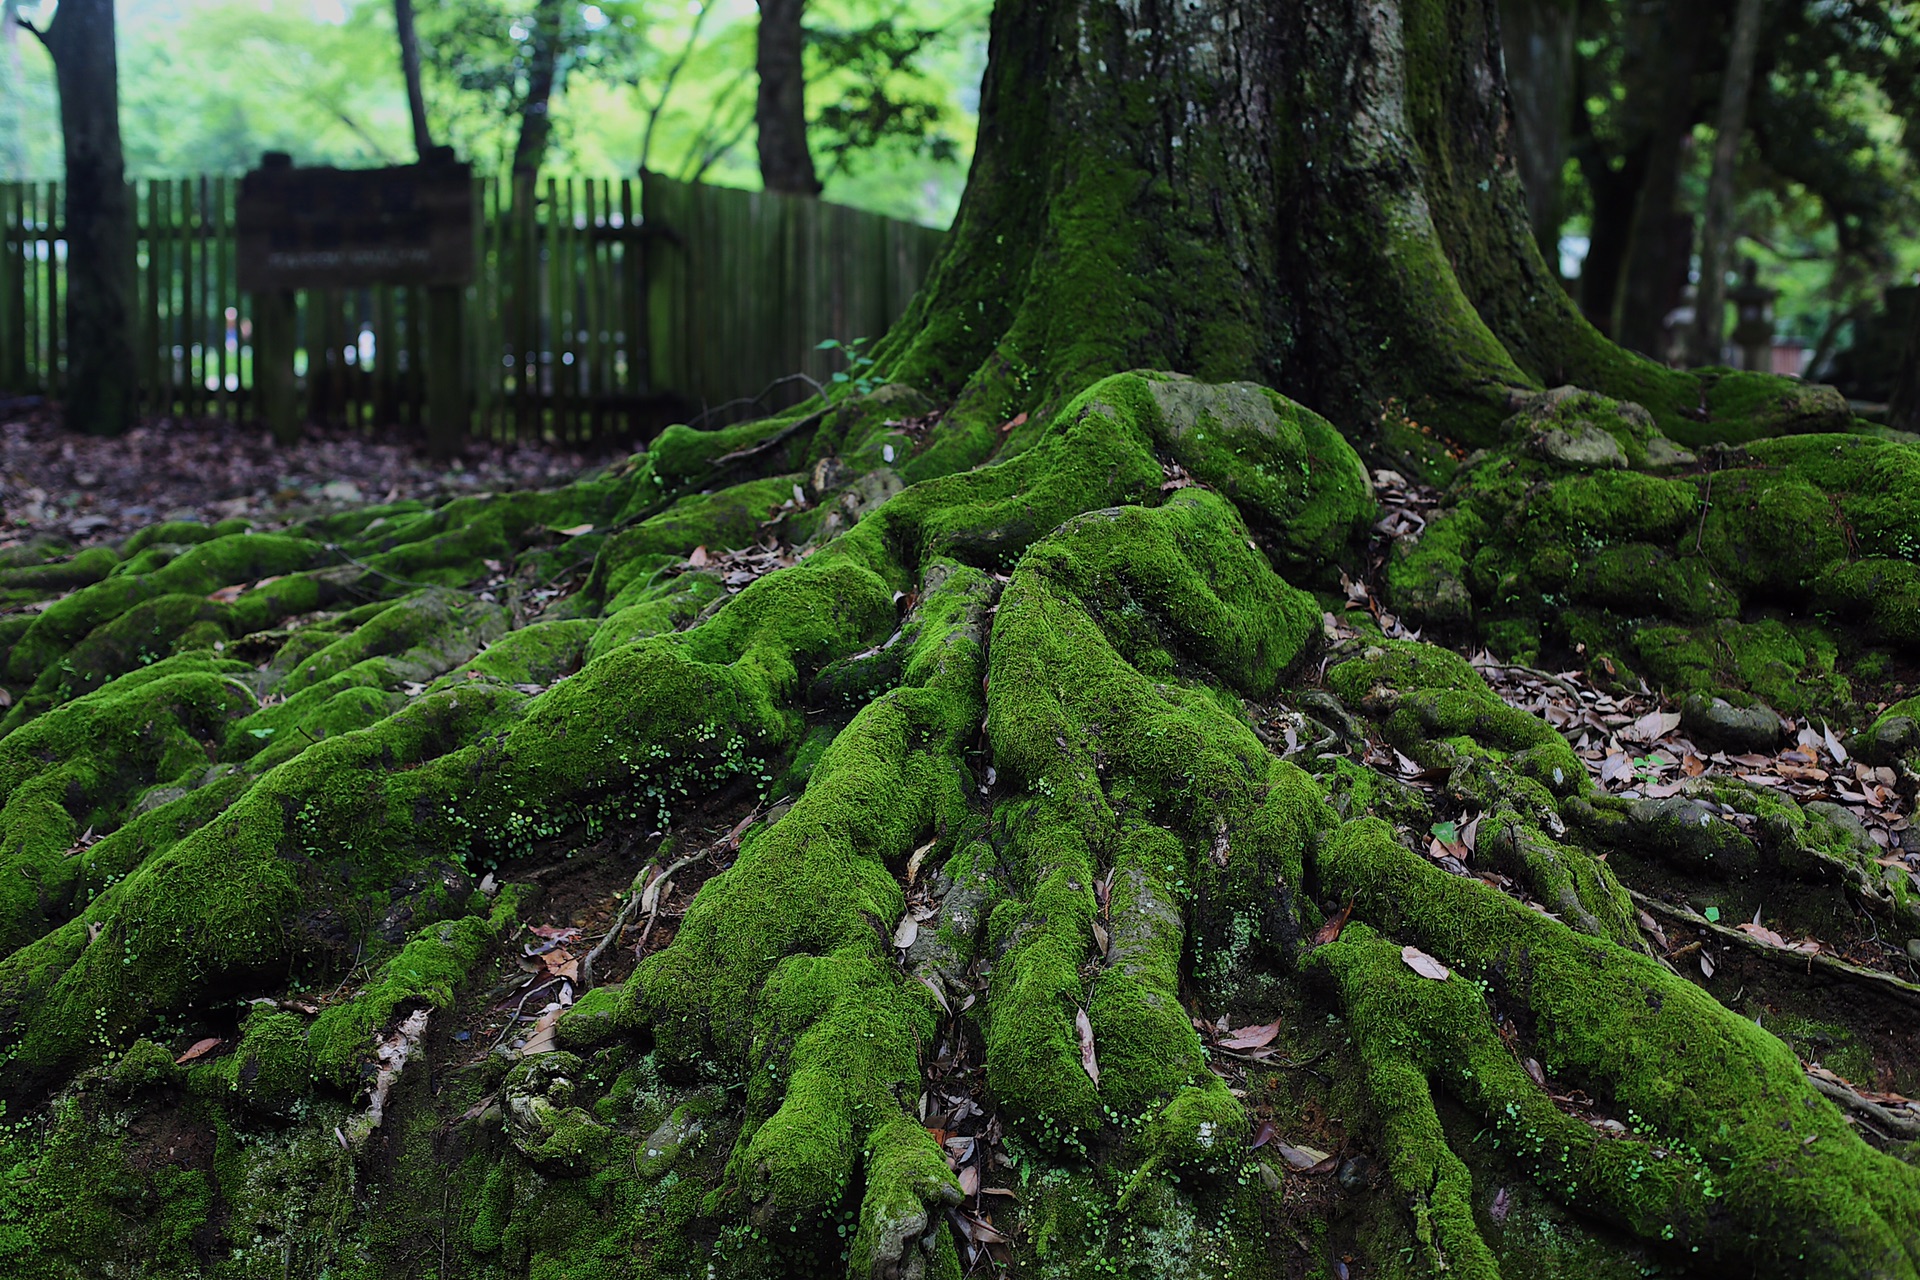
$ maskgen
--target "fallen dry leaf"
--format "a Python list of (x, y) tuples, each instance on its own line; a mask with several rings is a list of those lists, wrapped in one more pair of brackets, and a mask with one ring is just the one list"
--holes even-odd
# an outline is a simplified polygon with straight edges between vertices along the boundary
[(1078, 1038), (1081, 1061), (1083, 1066), (1093, 1083), (1097, 1086), (1101, 1077), (1095, 1051), (1093, 1032), (1088, 1014), (1085, 1009), (1076, 1010), (1075, 1025)]
[(555, 1001), (540, 1015), (520, 1051), (522, 1056), (530, 1056), (552, 1052), (557, 1049), (556, 1028), (563, 1007)]
[(593, 530), (594, 525), (590, 522), (555, 531), (563, 536), (574, 537), (589, 533)]
[(1311, 946), (1318, 947), (1333, 942), (1339, 937), (1353, 910), (1354, 902), (1351, 898), (1342, 910), (1322, 924), (1313, 937)]
[(1830, 757), (1838, 763), (1844, 765), (1848, 760), (1848, 754), (1838, 739), (1833, 733), (1830, 727), (1823, 721), (1822, 726), (1822, 735), (1823, 743)]
[(220, 1037), (209, 1037), (197, 1041), (175, 1059), (176, 1065), (182, 1065), (202, 1057), (223, 1042)]
[(1331, 1168), (1332, 1158), (1328, 1153), (1310, 1147), (1290, 1145), (1276, 1142), (1273, 1149), (1288, 1165), (1297, 1170), (1305, 1172), (1324, 1172), (1323, 1166)]
[(709, 562), (709, 556), (705, 546), (701, 545), (694, 548), (688, 557), (688, 564), (696, 568), (705, 567)]
[(1230, 1032), (1228, 1036), (1218, 1041), (1221, 1048), (1244, 1051), (1261, 1048), (1271, 1043), (1278, 1035), (1281, 1023), (1277, 1019), (1271, 1023), (1240, 1028)]
[(914, 850), (907, 863), (906, 872), (909, 885), (913, 884), (926, 856), (934, 847), (938, 840), (926, 843)]
[(1426, 978), (1445, 981), (1451, 977), (1450, 969), (1432, 956), (1411, 945), (1402, 948), (1402, 958), (1404, 963), (1415, 972)]
[(978, 1193), (980, 1185), (980, 1168), (977, 1163), (965, 1165), (959, 1172), (958, 1180), (963, 1196), (973, 1196)]
[(893, 946), (902, 949), (910, 948), (917, 938), (919, 927), (918, 923), (910, 913), (902, 918), (892, 935)]
[(970, 1244), (979, 1245), (1010, 1242), (1010, 1237), (1001, 1232), (983, 1217), (956, 1209), (949, 1209), (949, 1218)]
[(921, 974), (919, 981), (929, 990), (944, 1013), (951, 1015), (952, 1011), (944, 994), (937, 983), (930, 977)]

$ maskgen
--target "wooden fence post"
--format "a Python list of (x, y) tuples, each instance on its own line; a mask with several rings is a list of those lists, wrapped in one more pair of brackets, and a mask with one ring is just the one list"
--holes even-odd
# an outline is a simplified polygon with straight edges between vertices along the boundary
[(448, 458), (457, 452), (467, 430), (468, 411), (464, 363), (465, 341), (463, 329), (464, 289), (459, 286), (432, 286), (426, 289), (428, 304), (426, 345), (427, 434), (430, 450), (436, 457)]
[(287, 446), (298, 442), (300, 431), (294, 363), (296, 305), (292, 290), (271, 290), (253, 295), (253, 377), (263, 418), (277, 441)]

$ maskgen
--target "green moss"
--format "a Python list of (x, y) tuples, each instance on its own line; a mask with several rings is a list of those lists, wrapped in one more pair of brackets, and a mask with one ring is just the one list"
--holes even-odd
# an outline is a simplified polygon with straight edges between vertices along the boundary
[(655, 572), (661, 562), (655, 557), (671, 556), (669, 563), (686, 558), (696, 546), (706, 546), (715, 557), (727, 549), (751, 546), (761, 538), (761, 524), (792, 500), (794, 489), (806, 479), (804, 474), (782, 474), (729, 487), (715, 492), (686, 495), (662, 512), (610, 536), (600, 550), (583, 593), (591, 598), (612, 601), (637, 579)]
[[(1920, 575), (1914, 499), (1920, 459), (1913, 446), (1869, 437), (1812, 435), (1760, 441), (1716, 455), (1721, 467), (1704, 475), (1669, 480), (1620, 469), (1570, 473), (1523, 453), (1544, 448), (1535, 432), (1513, 451), (1479, 456), (1454, 483), (1450, 506), (1431, 518), (1419, 541), (1396, 549), (1387, 574), (1393, 601), (1413, 620), (1463, 632), (1471, 622), (1482, 639), (1516, 655), (1584, 646), (1590, 663), (1628, 664), (1676, 692), (1731, 689), (1750, 691), (1787, 710), (1835, 706), (1848, 695), (1833, 663), (1833, 645), (1813, 623), (1813, 613), (1856, 624), (1869, 643), (1903, 644), (1920, 634)], [(1577, 425), (1606, 439), (1624, 464), (1641, 447), (1651, 424)], [(1524, 413), (1516, 419), (1528, 433), (1541, 424)], [(1586, 399), (1570, 394), (1557, 413)]]
[[(1268, 389), (1249, 383), (1210, 384), (1157, 374), (1144, 380), (1156, 413), (1145, 416), (1154, 438), (1192, 475), (1230, 498), (1259, 531), (1272, 537), (1279, 566), (1290, 580), (1301, 583), (1327, 577), (1335, 564), (1360, 541), (1376, 510), (1365, 468), (1341, 434), (1323, 418)], [(1139, 374), (1098, 384), (1093, 392), (1103, 395), (1137, 394)]]
[(173, 659), (62, 706), (0, 740), (0, 794), (6, 797), (0, 816), (0, 938), (10, 950), (24, 945), (70, 915), (84, 862), (73, 857), (83, 833), (107, 834), (131, 819), (130, 803), (150, 786), (196, 779), (208, 763), (207, 743), (221, 733), (227, 721), (252, 707), (252, 696), (233, 679), (241, 665), (189, 657)]
[(1328, 670), (1328, 684), (1348, 703), (1381, 715), (1390, 740), (1402, 751), (1428, 767), (1452, 768), (1460, 757), (1461, 745), (1447, 740), (1460, 736), (1510, 755), (1514, 770), (1560, 796), (1585, 789), (1587, 773), (1565, 740), (1544, 721), (1501, 700), (1464, 658), (1447, 650), (1416, 642), (1389, 641)]
[(1730, 689), (1745, 689), (1776, 709), (1789, 715), (1846, 705), (1851, 693), (1848, 681), (1836, 671), (1837, 652), (1832, 638), (1818, 625), (1769, 619), (1749, 623), (1726, 620), (1700, 627), (1646, 626), (1633, 633), (1632, 644), (1638, 667), (1653, 681), (1674, 696)]
[[(1374, 1024), (1405, 1053), (1425, 1056), (1424, 1071), (1493, 1119), (1507, 1115), (1523, 1156), (1532, 1153), (1537, 1177), (1559, 1194), (1608, 1202), (1637, 1232), (1699, 1245), (1703, 1255), (1768, 1267), (1855, 1273), (1875, 1260), (1902, 1258), (1920, 1173), (1864, 1145), (1832, 1105), (1806, 1085), (1798, 1061), (1774, 1038), (1647, 957), (1592, 940), (1469, 879), (1450, 877), (1400, 846), (1382, 823), (1363, 822), (1344, 828), (1319, 861), (1330, 890), (1346, 894), (1387, 933), (1427, 950), (1459, 970), (1446, 984), (1395, 971), (1399, 953), (1351, 927), (1320, 955), (1343, 972), (1347, 998), (1384, 1005)], [(1476, 1006), (1483, 989), (1512, 1016), (1524, 1011), (1535, 1020), (1533, 1052), (1549, 1075), (1586, 1080), (1610, 1097), (1616, 1117), (1670, 1154), (1662, 1160), (1627, 1138), (1598, 1144), (1530, 1083)], [(1610, 1176), (1573, 1160), (1584, 1150), (1590, 1159), (1621, 1164)], [(1706, 1204), (1741, 1229), (1707, 1229)], [(1470, 1004), (1427, 1016), (1414, 1011), (1463, 1002)], [(1436, 1057), (1432, 1048), (1450, 1040), (1455, 1047)]]
[(0, 568), (0, 595), (11, 595), (15, 593), (34, 594), (75, 589), (95, 583), (108, 576), (120, 559), (110, 548), (95, 546), (86, 549), (65, 560), (12, 567)]
[(217, 1101), (233, 1096), (249, 1109), (269, 1114), (286, 1112), (307, 1095), (315, 1078), (315, 1054), (308, 1041), (308, 1023), (296, 1013), (275, 1011), (270, 1002), (254, 1005), (245, 1021), (239, 1042), (231, 1052), (208, 1063), (194, 1065), (186, 1071), (190, 1088)]
[(135, 532), (120, 546), (120, 557), (131, 558), (141, 551), (157, 544), (170, 544), (188, 546), (211, 540), (221, 534), (212, 526), (189, 520), (173, 520), (147, 526)]
[(278, 535), (237, 534), (198, 544), (152, 573), (131, 577), (114, 577), (77, 590), (42, 611), (29, 631), (14, 645), (7, 672), (15, 679), (32, 678), (77, 642), (138, 603), (167, 595), (206, 595), (219, 588), (310, 568), (325, 555), (323, 548), (306, 540)]
[(427, 926), (416, 933), (356, 998), (326, 1008), (305, 1035), (319, 1076), (344, 1089), (356, 1083), (377, 1037), (389, 1031), (397, 1010), (415, 1001), (436, 1008), (450, 1007), (456, 989), (516, 919), (516, 901), (505, 893), (489, 915), (468, 917)]

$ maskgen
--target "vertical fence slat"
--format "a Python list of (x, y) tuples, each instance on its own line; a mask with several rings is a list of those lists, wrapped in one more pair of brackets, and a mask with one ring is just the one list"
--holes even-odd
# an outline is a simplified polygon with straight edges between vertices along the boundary
[[(814, 350), (822, 338), (878, 340), (906, 309), (942, 243), (942, 232), (804, 198), (679, 183), (650, 174), (642, 180), (550, 176), (541, 184), (475, 177), (474, 276), (463, 297), (466, 423), (478, 437), (586, 440), (629, 425), (652, 398), (677, 396), (711, 410), (710, 425), (775, 410), (810, 393), (802, 383), (767, 386), (798, 371), (820, 380), (845, 367), (844, 354)], [(140, 403), (151, 414), (256, 416), (253, 307), (236, 292), (234, 182), (222, 176), (137, 181), (131, 193), (137, 224)], [(297, 300), (290, 345), (303, 351), (307, 416), (381, 431), (423, 424), (432, 354), (424, 289), (385, 287), (305, 291)], [(59, 396), (64, 377), (65, 248), (58, 183), (0, 184), (0, 385)], [(360, 359), (363, 327), (371, 338), (372, 361)]]
[(24, 232), (19, 214), (21, 193), (15, 183), (0, 184), (0, 231), (4, 231), (4, 244), (0, 244), (0, 379), (5, 385), (25, 391), (29, 389), (29, 367), (25, 352), (25, 312), (20, 273), (23, 258)]

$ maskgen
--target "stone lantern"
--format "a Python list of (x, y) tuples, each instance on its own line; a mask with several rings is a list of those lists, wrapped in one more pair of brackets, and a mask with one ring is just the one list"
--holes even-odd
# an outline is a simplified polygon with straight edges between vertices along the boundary
[(1728, 298), (1737, 307), (1737, 319), (1730, 336), (1741, 352), (1741, 365), (1745, 370), (1766, 372), (1771, 370), (1773, 336), (1773, 304), (1780, 291), (1760, 285), (1757, 280), (1757, 263), (1751, 258), (1743, 260), (1741, 284), (1728, 291)]

